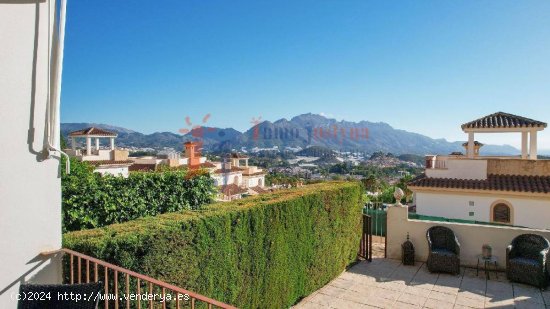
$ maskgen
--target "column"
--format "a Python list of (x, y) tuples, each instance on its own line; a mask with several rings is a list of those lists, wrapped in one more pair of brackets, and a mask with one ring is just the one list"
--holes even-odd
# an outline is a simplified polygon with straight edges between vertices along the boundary
[(474, 134), (473, 132), (469, 132), (468, 135), (468, 139), (467, 154), (468, 158), (474, 158), (474, 141), (475, 143)]
[(100, 147), (99, 138), (96, 137), (95, 140), (95, 147), (96, 151), (99, 151)]
[(111, 137), (110, 140), (110, 148), (111, 150), (115, 150), (114, 137)]
[(73, 151), (76, 151), (76, 142), (75, 137), (71, 137), (71, 147)]
[(521, 158), (523, 159), (527, 159), (528, 155), (528, 133), (526, 130), (525, 132), (521, 132)]
[(530, 134), (530, 140), (529, 155), (529, 159), (533, 160), (537, 160), (537, 131), (531, 131)]
[(86, 155), (91, 155), (91, 137), (86, 137)]

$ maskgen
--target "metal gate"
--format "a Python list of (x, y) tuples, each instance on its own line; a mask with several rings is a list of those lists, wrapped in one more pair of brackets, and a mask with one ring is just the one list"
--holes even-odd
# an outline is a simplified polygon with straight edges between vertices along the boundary
[(377, 204), (369, 203), (364, 209), (363, 213), (372, 216), (372, 233), (373, 235), (385, 237), (387, 228), (387, 216), (386, 207), (381, 203)]
[(362, 234), (361, 238), (359, 251), (358, 256), (370, 262), (372, 261), (372, 216), (364, 214), (362, 216)]
[(371, 202), (367, 204), (363, 210), (364, 215), (370, 216), (369, 232), (371, 236), (369, 245), (372, 247), (375, 246), (375, 257), (382, 257), (387, 258), (387, 253), (386, 249), (387, 241), (386, 237), (387, 231), (387, 207), (389, 206), (379, 202)]

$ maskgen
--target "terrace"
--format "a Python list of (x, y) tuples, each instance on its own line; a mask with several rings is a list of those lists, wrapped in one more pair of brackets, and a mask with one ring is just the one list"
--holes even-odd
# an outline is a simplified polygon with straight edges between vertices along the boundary
[(325, 286), (301, 301), (294, 308), (421, 308), (443, 309), (448, 308), (550, 308), (550, 291), (546, 290), (542, 291), (537, 288), (522, 284), (509, 282), (501, 271), (496, 279), (492, 271), (490, 280), (486, 279), (485, 273), (481, 270), (478, 275), (474, 268), (463, 268), (458, 276), (447, 274), (429, 273), (425, 263), (418, 262), (413, 266), (405, 266), (395, 259), (376, 258), (370, 263), (363, 261), (350, 268)]
[(478, 156), (474, 158), (470, 158), (460, 155), (430, 155), (426, 157), (425, 173), (427, 177), (436, 178), (486, 179), (488, 175), (512, 175), (535, 176), (542, 176), (550, 174), (550, 160), (527, 160), (515, 157)]
[[(486, 179), (487, 175), (494, 174), (524, 175), (528, 176), (539, 175), (547, 175), (550, 171), (550, 160), (538, 161), (537, 136), (538, 132), (545, 130), (547, 123), (519, 116), (501, 112), (497, 112), (461, 125), (463, 132), (468, 134), (468, 141), (462, 144), (467, 155), (460, 152), (454, 152), (449, 155), (426, 155), (426, 176), (434, 178), (481, 179)], [(475, 134), (484, 134), (519, 133), (521, 137), (521, 156), (481, 156), (480, 149), (485, 145), (475, 140)]]
[[(392, 206), (387, 211), (387, 225), (384, 229), (385, 239), (373, 235), (371, 240), (373, 259), (358, 262), (320, 289), (300, 301), (293, 308), (456, 308), (550, 308), (550, 290), (509, 281), (504, 270), (506, 266), (506, 247), (517, 235), (529, 233), (549, 238), (550, 234), (547, 230), (540, 230), (517, 227), (447, 221), (436, 221), (412, 219), (409, 215), (406, 207)], [(433, 272), (429, 272), (426, 261), (429, 249), (426, 239), (426, 230), (435, 225), (448, 227), (454, 231), (460, 242), (461, 269), (458, 275)], [(481, 251), (482, 244), (490, 244), (498, 261), (496, 269), (491, 266), (487, 273), (482, 265), (477, 266), (477, 256)], [(401, 242), (409, 236), (415, 247), (416, 262), (411, 267), (401, 263)], [(367, 229), (379, 230), (368, 224)]]

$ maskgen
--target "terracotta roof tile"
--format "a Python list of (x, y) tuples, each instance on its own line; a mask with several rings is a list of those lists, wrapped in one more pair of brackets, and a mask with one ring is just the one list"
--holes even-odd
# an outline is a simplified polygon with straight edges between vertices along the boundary
[(129, 171), (155, 171), (156, 169), (156, 164), (134, 164), (129, 167)]
[(207, 161), (203, 163), (202, 162), (200, 166), (206, 168), (212, 168), (217, 166), (211, 162)]
[(547, 194), (550, 193), (550, 176), (534, 176), (512, 175), (489, 175), (486, 180), (457, 179), (447, 178), (429, 178), (424, 175), (411, 180), (408, 185), (412, 187), (448, 188), (456, 189), (477, 190), (505, 191), (508, 192), (520, 192), (543, 193)]
[(116, 138), (117, 134), (106, 130), (94, 127), (90, 127), (83, 129), (79, 130), (69, 133), (69, 136), (84, 136), (88, 135), (105, 136), (112, 136)]
[(533, 127), (540, 127), (544, 128), (548, 125), (543, 122), (535, 120), (520, 116), (515, 115), (502, 112), (497, 112), (469, 122), (462, 125), (462, 129), (471, 128), (469, 129), (480, 128), (510, 128)]
[[(484, 146), (484, 144), (478, 141), (474, 141), (474, 145), (477, 146)], [(468, 144), (468, 142), (464, 142), (463, 144), (462, 142), (462, 146), (467, 146)]]
[(228, 196), (247, 193), (248, 191), (247, 189), (239, 187), (239, 186), (234, 184), (231, 184), (227, 185), (219, 186), (218, 188), (220, 191), (222, 193), (227, 196)]
[(129, 160), (99, 160), (95, 161), (84, 161), (89, 163), (94, 166), (105, 165), (132, 165), (133, 163), (133, 161)]
[(256, 187), (251, 187), (250, 189), (260, 194), (265, 193), (271, 192), (270, 191), (270, 190), (263, 188), (259, 186), (254, 186)]
[(233, 172), (241, 172), (244, 170), (238, 167), (232, 166), (231, 169), (227, 170), (228, 169), (218, 169), (213, 172), (213, 173), (218, 174)]

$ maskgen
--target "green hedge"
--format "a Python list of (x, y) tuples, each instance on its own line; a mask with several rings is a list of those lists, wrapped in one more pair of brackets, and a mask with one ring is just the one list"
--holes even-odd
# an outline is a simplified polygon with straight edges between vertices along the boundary
[(62, 173), (62, 199), (63, 231), (71, 231), (101, 227), (115, 223), (120, 223), (146, 216), (153, 216), (164, 213), (190, 209), (197, 209), (211, 202), (215, 191), (212, 179), (206, 174), (198, 172), (189, 172), (185, 170), (165, 170), (157, 172), (131, 172), (128, 178), (108, 175), (102, 176), (98, 173), (93, 173), (93, 167), (85, 162), (81, 162), (71, 159), (71, 174)]
[(160, 215), (156, 217), (139, 219), (99, 229), (72, 232), (64, 235), (64, 246), (199, 293), (218, 300), (244, 308), (283, 308), (288, 307), (321, 287), (341, 273), (356, 258), (361, 231), (362, 191), (359, 184), (354, 182), (327, 182), (226, 203), (211, 204), (199, 211), (187, 211)]

